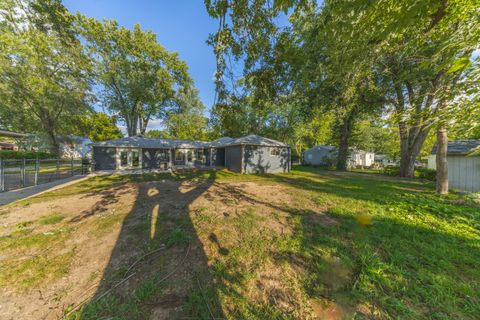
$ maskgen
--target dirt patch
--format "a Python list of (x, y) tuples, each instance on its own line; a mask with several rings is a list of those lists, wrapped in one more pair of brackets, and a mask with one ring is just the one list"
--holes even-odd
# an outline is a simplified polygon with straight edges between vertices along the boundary
[[(289, 219), (302, 213), (309, 222), (329, 225), (338, 223), (313, 204), (308, 212), (296, 209), (296, 199), (285, 187), (252, 182), (184, 181), (163, 180), (143, 183), (121, 183), (99, 192), (91, 192), (49, 199), (24, 206), (9, 207), (0, 214), (0, 235), (9, 236), (18, 225), (26, 224), (30, 235), (47, 233), (62, 228), (68, 230), (64, 240), (28, 247), (28, 255), (44, 255), (51, 260), (61, 254), (72, 255), (56, 278), (23, 288), (17, 288), (14, 281), (5, 283), (0, 290), (0, 319), (16, 319), (20, 316), (26, 319), (56, 319), (68, 310), (83, 301), (93, 301), (109, 290), (122, 303), (136, 302), (139, 314), (131, 315), (131, 319), (169, 319), (177, 317), (188, 317), (193, 311), (189, 309), (193, 299), (195, 306), (204, 310), (193, 310), (209, 317), (211, 312), (220, 318), (224, 317), (221, 303), (216, 292), (208, 292), (208, 288), (214, 288), (213, 282), (230, 281), (244, 281), (242, 277), (235, 279), (235, 273), (220, 280), (211, 276), (212, 270), (218, 271), (216, 262), (229, 259), (241, 242), (250, 241), (250, 236), (259, 238), (254, 244), (266, 255), (272, 254), (268, 241), (289, 236), (295, 231)], [(261, 267), (252, 251), (246, 251), (250, 285), (245, 286), (250, 292), (243, 292), (252, 302), (273, 306), (282, 312), (295, 314), (295, 318), (304, 318), (308, 304), (300, 288), (297, 275), (305, 271), (305, 266), (290, 264), (276, 265), (270, 261), (265, 262), (267, 267)], [(63, 219), (56, 224), (42, 225), (37, 221), (53, 213), (61, 214)], [(11, 248), (1, 253), (0, 263), (9, 262), (17, 251)], [(144, 254), (159, 248), (165, 248), (143, 259)]]

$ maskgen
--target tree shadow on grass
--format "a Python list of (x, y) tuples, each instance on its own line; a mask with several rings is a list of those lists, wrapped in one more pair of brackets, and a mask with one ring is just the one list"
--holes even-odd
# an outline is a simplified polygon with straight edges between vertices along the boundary
[[(261, 199), (246, 192), (238, 185), (223, 185), (218, 192), (222, 197), (230, 196), (253, 206), (265, 206), (287, 214), (294, 229), (291, 237), (300, 239), (300, 247), (272, 249), (271, 255), (278, 264), (286, 262), (302, 275), (304, 289), (312, 301), (316, 315), (320, 318), (337, 319), (354, 316), (366, 318), (402, 318), (413, 319), (434, 317), (474, 319), (480, 312), (480, 275), (477, 267), (480, 262), (479, 239), (471, 230), (453, 232), (446, 227), (436, 228), (422, 220), (414, 220), (422, 215), (414, 209), (425, 209), (422, 204), (411, 203), (408, 208), (413, 220), (396, 213), (377, 216), (371, 221), (362, 222), (354, 208), (332, 206), (323, 213), (296, 206), (289, 206)], [(268, 176), (271, 180), (295, 187), (324, 194), (332, 194), (347, 199), (372, 201), (367, 189), (386, 189), (385, 194), (396, 190), (391, 184), (374, 186), (367, 182), (352, 182), (355, 189), (344, 188), (340, 179), (327, 179), (320, 182), (302, 178), (290, 178), (286, 176)], [(222, 276), (224, 282), (234, 284), (238, 277), (225, 270)], [(396, 200), (397, 194), (391, 194), (387, 201), (404, 201), (404, 197)], [(437, 212), (437, 218), (443, 219), (442, 213)], [(316, 301), (321, 305), (315, 307)], [(383, 200), (378, 204), (386, 204)]]
[[(173, 179), (169, 176), (134, 176), (123, 178), (129, 181), (138, 182), (134, 205), (123, 221), (118, 237), (96, 293), (80, 311), (71, 314), (72, 319), (180, 319), (184, 318), (205, 319), (223, 319), (224, 315), (208, 267), (207, 257), (190, 218), (189, 205), (213, 185), (216, 177), (213, 171), (208, 173), (177, 175)], [(115, 201), (107, 191), (104, 201)]]

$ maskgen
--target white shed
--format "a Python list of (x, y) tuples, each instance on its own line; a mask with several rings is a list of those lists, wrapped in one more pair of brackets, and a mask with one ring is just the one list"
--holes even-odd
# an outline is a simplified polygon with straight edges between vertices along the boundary
[[(480, 192), (480, 156), (471, 154), (475, 149), (480, 147), (480, 140), (461, 140), (457, 141), (452, 141), (448, 143), (447, 157), (448, 165), (448, 171), (449, 187), (452, 189), (456, 189), (471, 192)], [(428, 159), (428, 168), (432, 169), (436, 169), (435, 156), (437, 147), (435, 146), (432, 150), (430, 157)]]
[(350, 154), (351, 164), (352, 167), (371, 167), (374, 163), (375, 154), (372, 152), (370, 152), (362, 150), (353, 149)]

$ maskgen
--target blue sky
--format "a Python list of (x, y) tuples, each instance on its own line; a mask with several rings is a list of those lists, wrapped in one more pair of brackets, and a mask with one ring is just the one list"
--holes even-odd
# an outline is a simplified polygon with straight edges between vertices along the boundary
[[(215, 70), (215, 58), (212, 48), (205, 44), (209, 34), (215, 32), (218, 25), (216, 21), (207, 15), (203, 0), (70, 0), (63, 0), (63, 4), (72, 12), (80, 12), (89, 17), (94, 17), (100, 20), (105, 18), (117, 20), (120, 25), (130, 28), (136, 23), (140, 23), (142, 29), (151, 30), (157, 34), (158, 41), (168, 50), (178, 52), (180, 57), (188, 64), (190, 74), (200, 92), (200, 97), (208, 109), (213, 105), (214, 91), (213, 77)], [(157, 127), (159, 123), (155, 122), (150, 127)]]

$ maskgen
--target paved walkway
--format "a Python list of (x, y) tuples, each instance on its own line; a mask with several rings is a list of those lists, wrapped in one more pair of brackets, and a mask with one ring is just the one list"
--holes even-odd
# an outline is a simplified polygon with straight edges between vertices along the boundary
[(0, 193), (0, 206), (8, 204), (18, 200), (25, 199), (47, 192), (51, 191), (71, 185), (87, 179), (91, 177), (91, 175), (78, 175), (69, 178), (58, 180), (51, 182), (42, 184), (35, 186), (28, 187)]

